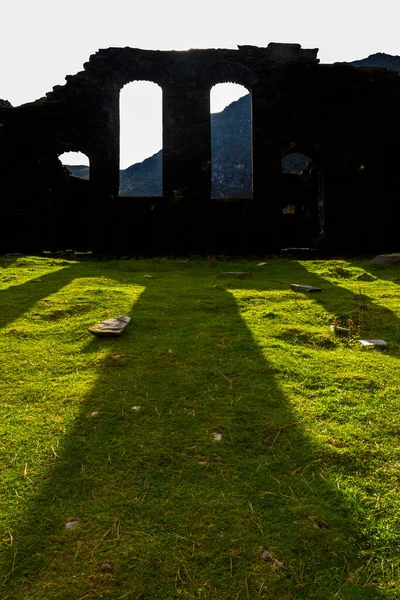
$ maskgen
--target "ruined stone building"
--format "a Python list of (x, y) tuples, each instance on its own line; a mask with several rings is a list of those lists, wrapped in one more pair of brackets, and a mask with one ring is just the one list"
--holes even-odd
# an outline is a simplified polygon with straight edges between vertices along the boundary
[[(66, 85), (57, 86), (42, 99), (17, 107), (0, 100), (0, 193), (2, 221), (0, 251), (31, 252), (71, 248), (116, 254), (145, 254), (199, 252), (240, 254), (273, 252), (289, 246), (323, 247), (335, 252), (398, 251), (399, 193), (400, 79), (396, 72), (378, 68), (357, 68), (347, 64), (319, 65), (317, 50), (302, 49), (298, 44), (270, 44), (265, 48), (242, 46), (235, 50), (152, 51), (128, 48), (110, 48), (93, 54), (80, 73), (66, 77)], [(119, 92), (125, 84), (138, 80), (153, 81), (161, 87), (163, 99), (163, 195), (159, 197), (119, 197)], [(210, 90), (216, 83), (240, 83), (251, 92), (253, 181), (251, 198), (211, 198)], [(66, 151), (81, 151), (90, 159), (90, 181), (72, 178), (57, 158)], [(312, 166), (301, 186), (281, 170), (283, 157), (298, 152), (310, 158)]]

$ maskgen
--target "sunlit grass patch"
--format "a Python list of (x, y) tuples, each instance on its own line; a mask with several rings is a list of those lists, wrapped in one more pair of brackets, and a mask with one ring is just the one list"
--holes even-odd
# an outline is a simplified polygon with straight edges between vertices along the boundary
[[(166, 260), (83, 262), (24, 257), (3, 259), (1, 313), (0, 492), (1, 562), (4, 597), (37, 599), (82, 598), (221, 598), (397, 598), (398, 568), (399, 385), (398, 364), (400, 353), (398, 269), (371, 269), (367, 261), (294, 261), (271, 259), (260, 269), (255, 261), (218, 262)], [(362, 315), (360, 334), (387, 340), (388, 349), (366, 349), (359, 346), (357, 332), (342, 338), (329, 329), (335, 318), (356, 320)], [(132, 317), (131, 325), (119, 339), (92, 338), (86, 328), (97, 322), (123, 313)], [(299, 294), (290, 290), (290, 283), (305, 283), (323, 288), (320, 294)], [(251, 279), (220, 275), (224, 272), (251, 272)]]

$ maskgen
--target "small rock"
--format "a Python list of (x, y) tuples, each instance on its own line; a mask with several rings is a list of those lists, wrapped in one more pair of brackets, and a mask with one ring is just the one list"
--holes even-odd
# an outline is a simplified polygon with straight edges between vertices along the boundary
[(135, 405), (131, 407), (131, 410), (134, 411), (138, 411), (141, 407), (137, 405)]
[(265, 262), (261, 262), (257, 264), (257, 267), (265, 266), (267, 263)]
[(260, 559), (273, 565), (277, 567), (283, 567), (283, 563), (275, 558), (271, 553), (266, 550), (264, 550), (260, 552), (259, 557)]
[(386, 266), (399, 265), (400, 263), (400, 253), (394, 253), (390, 254), (382, 254), (377, 256), (372, 259), (371, 264), (381, 266)]
[(41, 283), (42, 281), (42, 279), (40, 278), (35, 278), (37, 279), (32, 279), (31, 282), (34, 283)]
[(95, 411), (93, 412), (92, 412), (90, 416), (93, 418), (98, 416), (99, 415), (99, 411)]
[(100, 571), (104, 573), (112, 573), (115, 571), (110, 563), (103, 563), (100, 567)]
[(360, 281), (374, 281), (376, 278), (366, 272), (363, 273), (357, 276), (357, 280)]
[(330, 324), (330, 330), (337, 335), (348, 335), (350, 334), (350, 330), (349, 329), (344, 327), (336, 326), (332, 324), (331, 326)]
[(115, 337), (121, 335), (128, 325), (131, 319), (130, 317), (126, 316), (117, 316), (119, 317), (112, 318), (96, 324), (90, 327), (88, 330), (92, 335), (100, 337)]
[(318, 529), (328, 529), (329, 527), (327, 524), (320, 520), (312, 517), (310, 517), (310, 519), (312, 522), (314, 527)]
[(144, 276), (142, 277), (146, 278), (150, 279), (154, 277), (153, 276), (149, 274), (142, 275)]
[(314, 292), (320, 292), (323, 290), (320, 288), (308, 285), (298, 284), (291, 284), (290, 288), (294, 291), (299, 292), (313, 293)]
[(371, 340), (358, 340), (359, 343), (363, 346), (374, 346), (387, 347), (387, 343), (383, 340), (377, 339), (378, 340), (373, 340), (369, 339)]
[(114, 355), (113, 355), (110, 357), (114, 360), (118, 360), (122, 358), (123, 358), (124, 355), (118, 354)]
[(212, 435), (215, 442), (216, 441), (221, 441), (222, 437), (222, 434), (216, 431), (214, 431)]
[(230, 276), (235, 277), (239, 279), (248, 279), (252, 277), (252, 273), (250, 272), (223, 272), (222, 275), (226, 276)]
[(79, 524), (79, 521), (75, 520), (74, 520), (67, 522), (65, 525), (65, 529), (71, 529), (75, 527)]

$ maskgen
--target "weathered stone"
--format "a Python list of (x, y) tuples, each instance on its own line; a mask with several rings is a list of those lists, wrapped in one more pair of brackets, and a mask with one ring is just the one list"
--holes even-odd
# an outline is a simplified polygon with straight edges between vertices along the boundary
[(376, 278), (366, 272), (363, 273), (357, 276), (357, 280), (360, 281), (374, 281)]
[(274, 557), (270, 552), (266, 550), (262, 550), (259, 555), (259, 558), (264, 561), (269, 563), (277, 567), (283, 567), (283, 563)]
[(378, 255), (372, 259), (371, 263), (374, 265), (383, 266), (385, 266), (400, 265), (400, 253), (394, 253), (390, 254), (384, 254)]
[(372, 347), (372, 346), (387, 347), (387, 342), (384, 341), (379, 339), (375, 340), (369, 339), (371, 340), (361, 340), (361, 339), (357, 341), (363, 346)]
[(90, 327), (88, 330), (92, 335), (100, 337), (115, 337), (121, 335), (128, 325), (131, 319), (129, 316), (119, 316), (114, 318), (105, 320)]
[(73, 520), (68, 522), (65, 524), (65, 529), (71, 529), (76, 527), (79, 523), (79, 521), (77, 520)]
[(331, 326), (330, 324), (330, 330), (337, 335), (342, 336), (349, 335), (350, 333), (350, 329), (348, 328), (343, 327), (339, 326), (336, 326), (332, 324)]
[(316, 292), (320, 292), (323, 290), (320, 288), (308, 285), (298, 284), (291, 284), (290, 288), (294, 291), (299, 292), (312, 293)]

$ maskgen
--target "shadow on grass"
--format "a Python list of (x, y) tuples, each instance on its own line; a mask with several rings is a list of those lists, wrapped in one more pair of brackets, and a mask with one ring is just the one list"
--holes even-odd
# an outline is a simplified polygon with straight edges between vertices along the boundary
[[(195, 598), (229, 600), (236, 598), (316, 598), (376, 599), (385, 596), (376, 586), (359, 551), (361, 523), (351, 514), (341, 493), (324, 474), (324, 461), (307, 437), (275, 379), (274, 370), (262, 354), (232, 295), (224, 289), (213, 289), (214, 275), (204, 268), (195, 273), (183, 270), (178, 283), (162, 272), (148, 286), (131, 312), (132, 324), (126, 335), (116, 340), (89, 340), (84, 352), (95, 352), (99, 345), (110, 350), (95, 385), (82, 404), (81, 413), (67, 433), (52, 467), (14, 530), (14, 545), (5, 550), (6, 598), (133, 598), (137, 599)], [(85, 274), (85, 268), (72, 268), (43, 278), (43, 288), (34, 292), (36, 300)], [(327, 288), (331, 285), (294, 263), (279, 279), (283, 290), (293, 281)], [(351, 302), (351, 292), (334, 286), (335, 298), (328, 309), (335, 312)], [(276, 288), (274, 283), (262, 280), (238, 283), (237, 287), (263, 290)], [(12, 308), (14, 318), (34, 302), (32, 295)], [(136, 273), (121, 272), (124, 281), (143, 284)], [(77, 527), (66, 531), (65, 522), (79, 520)], [(111, 564), (112, 574), (99, 570), (103, 563)], [(24, 291), (22, 286), (12, 289), (13, 297)], [(323, 294), (312, 298), (325, 306)], [(116, 277), (110, 269), (106, 277)]]
[(81, 271), (79, 265), (69, 267), (37, 277), (42, 281), (37, 282), (30, 280), (22, 284), (12, 285), (3, 290), (0, 290), (0, 326), (2, 328), (11, 323), (34, 306), (41, 300), (57, 292), (62, 288), (65, 287), (78, 276)]

